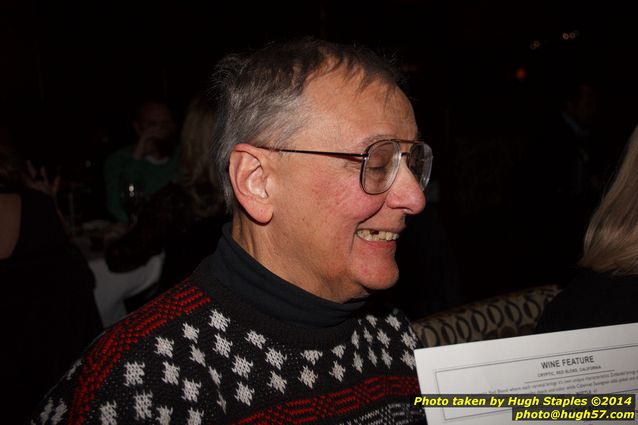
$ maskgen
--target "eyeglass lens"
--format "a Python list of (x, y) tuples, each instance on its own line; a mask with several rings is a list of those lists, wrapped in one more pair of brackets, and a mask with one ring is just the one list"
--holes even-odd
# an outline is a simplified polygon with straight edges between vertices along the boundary
[(387, 182), (393, 173), (396, 154), (396, 148), (392, 142), (386, 142), (373, 145), (368, 153), (367, 163), (365, 164), (363, 184), (365, 191), (371, 194), (376, 194), (387, 190)]
[[(395, 178), (398, 171), (401, 159), (400, 146), (399, 142), (393, 141), (385, 141), (372, 146), (368, 152), (368, 156), (363, 173), (362, 183), (365, 191), (370, 194), (379, 194), (389, 189)], [(426, 146), (422, 144), (414, 144), (411, 147), (408, 157), (408, 161), (407, 165), (419, 183), (423, 190), (429, 178), (429, 172), (431, 165), (431, 155), (427, 155), (426, 150)]]
[(430, 176), (432, 161), (432, 156), (428, 147), (423, 144), (414, 144), (411, 148), (410, 154), (408, 158), (408, 166), (421, 186), (421, 189), (425, 189), (429, 180)]

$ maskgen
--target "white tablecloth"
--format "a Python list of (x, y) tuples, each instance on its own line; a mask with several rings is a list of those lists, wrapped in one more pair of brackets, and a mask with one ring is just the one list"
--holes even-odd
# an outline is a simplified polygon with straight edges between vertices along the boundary
[(87, 259), (89, 266), (93, 272), (96, 280), (94, 292), (95, 300), (104, 326), (108, 327), (126, 316), (124, 300), (139, 293), (158, 281), (163, 267), (164, 256), (163, 252), (153, 257), (144, 265), (131, 271), (123, 273), (115, 273), (110, 271), (107, 266), (102, 252), (91, 251), (88, 239), (76, 237), (75, 242), (80, 248)]
[(150, 258), (146, 264), (129, 272), (121, 273), (114, 273), (109, 270), (103, 257), (93, 259), (89, 261), (89, 265), (95, 276), (96, 284), (94, 291), (95, 300), (102, 319), (103, 325), (107, 327), (125, 317), (126, 311), (124, 304), (124, 300), (139, 293), (153, 284), (158, 281), (161, 274), (164, 257), (164, 253), (158, 255)]

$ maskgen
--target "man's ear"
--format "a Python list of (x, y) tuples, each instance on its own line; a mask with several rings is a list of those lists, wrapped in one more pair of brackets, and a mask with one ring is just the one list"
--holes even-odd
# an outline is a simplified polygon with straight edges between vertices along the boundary
[(248, 144), (239, 144), (234, 147), (230, 157), (229, 173), (236, 199), (252, 219), (261, 224), (266, 224), (271, 220), (273, 213), (273, 207), (268, 192), (268, 179), (269, 177), (267, 163), (268, 159), (267, 154), (269, 152)]

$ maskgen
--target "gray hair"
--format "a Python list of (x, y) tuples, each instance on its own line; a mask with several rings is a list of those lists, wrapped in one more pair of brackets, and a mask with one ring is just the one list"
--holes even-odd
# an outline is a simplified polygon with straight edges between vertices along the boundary
[(344, 67), (349, 76), (361, 75), (358, 89), (362, 90), (374, 81), (380, 81), (390, 87), (398, 87), (402, 81), (398, 73), (392, 65), (368, 49), (355, 46), (342, 45), (312, 38), (304, 38), (299, 40), (269, 44), (260, 50), (247, 54), (232, 54), (225, 57), (216, 65), (211, 84), (211, 94), (217, 103), (218, 111), (216, 127), (214, 132), (212, 149), (220, 176), (220, 180), (229, 212), (235, 207), (235, 199), (228, 171), (231, 152), (238, 143), (247, 143), (257, 146), (282, 147), (291, 136), (304, 126), (306, 119), (301, 107), (303, 103), (302, 94), (309, 80), (318, 73), (326, 73)]

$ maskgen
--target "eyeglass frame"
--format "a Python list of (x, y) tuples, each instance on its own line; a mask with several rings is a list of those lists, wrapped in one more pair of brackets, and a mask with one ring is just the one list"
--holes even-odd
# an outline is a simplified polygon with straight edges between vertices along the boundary
[[(391, 188), (395, 181), (400, 167), (401, 159), (405, 156), (410, 155), (410, 151), (406, 152), (401, 152), (400, 148), (400, 144), (405, 143), (413, 145), (422, 145), (429, 150), (430, 168), (424, 183), (421, 182), (422, 179), (417, 179), (421, 190), (425, 190), (429, 182), (431, 171), (431, 162), (433, 158), (431, 147), (426, 143), (422, 141), (418, 141), (398, 139), (382, 139), (372, 143), (367, 147), (363, 153), (334, 152), (328, 151), (302, 150), (296, 149), (276, 148), (265, 146), (259, 148), (261, 148), (275, 152), (310, 154), (330, 156), (341, 156), (349, 158), (362, 158), (359, 180), (361, 188), (366, 194), (373, 195), (378, 195), (387, 192)], [(375, 193), (368, 192), (365, 187), (364, 182), (364, 170), (370, 156), (369, 152), (374, 146), (385, 142), (392, 142), (399, 145), (398, 153), (401, 157), (397, 163), (399, 164), (394, 172), (390, 182), (385, 190)], [(409, 171), (416, 177), (411, 170)]]

